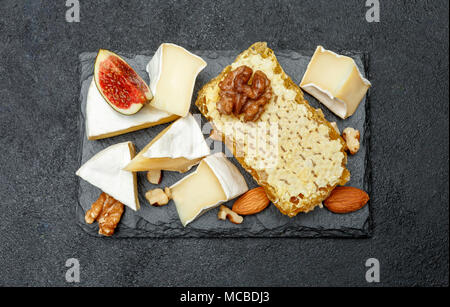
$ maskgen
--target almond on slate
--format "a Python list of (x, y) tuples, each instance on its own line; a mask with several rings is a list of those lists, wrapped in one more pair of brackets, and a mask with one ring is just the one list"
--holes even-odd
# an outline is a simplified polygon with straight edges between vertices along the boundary
[(244, 194), (233, 204), (232, 209), (235, 212), (241, 215), (250, 215), (258, 213), (265, 209), (269, 204), (269, 200), (263, 188), (259, 187), (254, 189), (250, 190)]
[(370, 199), (368, 194), (364, 191), (354, 187), (336, 187), (331, 193), (329, 197), (324, 201), (324, 205), (332, 212), (337, 213), (348, 213), (356, 211), (362, 208), (368, 201)]

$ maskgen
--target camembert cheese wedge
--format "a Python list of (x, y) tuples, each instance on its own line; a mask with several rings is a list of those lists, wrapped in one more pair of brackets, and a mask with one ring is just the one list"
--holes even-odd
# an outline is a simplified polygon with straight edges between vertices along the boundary
[(93, 140), (106, 138), (123, 134), (172, 121), (180, 117), (155, 108), (149, 105), (144, 106), (139, 112), (133, 115), (124, 115), (117, 112), (108, 104), (100, 93), (94, 81), (92, 81), (89, 88), (86, 105), (86, 133), (89, 140)]
[(129, 163), (135, 154), (135, 149), (133, 143), (129, 142), (123, 142), (108, 147), (95, 155), (77, 170), (76, 175), (77, 175), (100, 189), (107, 194), (134, 210), (139, 210), (139, 205), (136, 173), (123, 170), (123, 167)]
[(235, 165), (228, 160), (223, 153), (217, 153), (204, 158), (194, 173), (192, 173), (173, 185), (171, 188), (172, 197), (176, 205), (177, 211), (182, 224), (185, 226), (202, 214), (209, 210), (218, 206), (222, 203), (237, 197), (246, 192), (248, 187), (244, 178)]
[(300, 85), (303, 89), (309, 93), (330, 109), (334, 113), (343, 119), (353, 115), (367, 91), (371, 87), (371, 83), (363, 77), (354, 60), (350, 57), (339, 55), (320, 46), (318, 46), (308, 66)]
[(199, 126), (192, 114), (188, 113), (186, 117), (180, 118), (160, 133), (125, 167), (125, 170), (132, 171), (166, 170), (171, 171), (186, 172), (194, 165), (199, 163), (202, 158), (210, 154), (210, 150), (207, 144)]
[(197, 75), (208, 65), (202, 58), (191, 53), (185, 49), (174, 44), (164, 43), (159, 48), (147, 66), (147, 70), (150, 78), (150, 88), (154, 96), (151, 105), (161, 110), (184, 117), (188, 114), (191, 103), (195, 82)]

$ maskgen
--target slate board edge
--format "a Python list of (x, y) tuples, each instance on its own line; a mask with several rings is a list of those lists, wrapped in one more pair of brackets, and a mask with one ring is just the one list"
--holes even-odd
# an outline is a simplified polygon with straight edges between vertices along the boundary
[[(369, 200), (369, 215), (362, 229), (348, 228), (333, 229), (313, 228), (306, 227), (286, 228), (281, 232), (276, 229), (267, 229), (261, 234), (250, 233), (240, 230), (236, 230), (236, 233), (227, 234), (211, 231), (190, 230), (189, 234), (179, 235), (170, 234), (167, 230), (167, 236), (154, 235), (150, 232), (146, 230), (138, 228), (132, 228), (119, 224), (112, 238), (120, 239), (123, 238), (152, 238), (157, 239), (180, 238), (368, 238), (372, 237), (373, 231), (373, 227), (372, 208)], [(369, 195), (371, 195), (371, 184), (372, 177), (370, 155), (370, 88), (366, 96), (365, 112), (366, 114), (364, 139), (367, 149), (365, 160), (366, 167), (364, 177), (364, 186)], [(85, 213), (77, 197), (76, 205), (77, 224), (80, 228), (91, 236), (104, 238), (104, 236), (98, 234), (98, 227), (97, 223), (89, 225), (84, 220)], [(83, 98), (81, 94), (78, 99), (79, 106), (79, 124), (78, 128), (80, 133), (78, 160), (81, 166), (84, 138), (85, 120), (81, 107)], [(353, 55), (357, 54), (362, 56), (365, 71), (367, 78), (370, 78), (369, 63), (369, 54), (366, 52), (354, 51), (344, 51), (343, 54), (348, 55)], [(113, 51), (122, 56), (149, 55), (153, 52), (146, 50), (136, 53), (128, 53), (117, 51)], [(84, 52), (79, 55), (80, 62), (77, 68), (80, 75), (80, 94), (83, 80), (81, 77), (82, 67), (81, 59), (83, 54), (88, 54), (93, 52)], [(77, 176), (78, 196), (81, 189), (80, 182), (81, 178)], [(313, 55), (311, 51), (300, 50), (296, 52)], [(284, 49), (279, 52), (289, 52), (294, 50)], [(138, 217), (140, 222), (147, 223), (143, 218)]]
[[(371, 152), (370, 148), (371, 146), (370, 142), (371, 138), (371, 114), (370, 110), (371, 106), (371, 89), (370, 87), (366, 95), (365, 114), (366, 112), (365, 120), (364, 137), (363, 141), (366, 147), (365, 165), (366, 163), (364, 178), (364, 189), (368, 194), (371, 199), (372, 197), (372, 175)], [(373, 210), (370, 199), (367, 205), (369, 209), (369, 214), (367, 219), (364, 225), (364, 231), (366, 231), (367, 237), (372, 237), (374, 230), (373, 214)], [(363, 63), (367, 79), (371, 80), (370, 69), (370, 56), (368, 52), (362, 52)]]

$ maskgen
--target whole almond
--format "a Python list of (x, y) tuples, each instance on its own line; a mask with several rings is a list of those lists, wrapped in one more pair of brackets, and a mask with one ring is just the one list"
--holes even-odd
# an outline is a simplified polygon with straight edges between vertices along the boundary
[(250, 190), (241, 196), (232, 206), (232, 210), (240, 215), (250, 215), (258, 213), (265, 209), (269, 204), (269, 200), (263, 188), (259, 187), (254, 189)]
[(354, 187), (336, 187), (331, 193), (329, 197), (324, 201), (324, 205), (332, 212), (337, 213), (348, 213), (356, 211), (362, 208), (368, 201), (370, 199), (368, 194), (364, 191)]

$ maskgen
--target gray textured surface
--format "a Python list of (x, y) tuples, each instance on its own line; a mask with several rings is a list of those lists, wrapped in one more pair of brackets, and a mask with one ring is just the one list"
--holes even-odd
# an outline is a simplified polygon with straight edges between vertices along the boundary
[[(160, 207), (149, 206), (145, 198), (145, 192), (153, 188), (171, 186), (187, 175), (176, 172), (163, 172), (163, 179), (159, 187), (148, 183), (145, 172), (138, 172), (138, 186), (141, 208), (137, 213), (127, 207), (114, 237), (154, 237), (158, 238), (181, 237), (351, 237), (361, 237), (370, 235), (371, 230), (369, 205), (351, 214), (340, 215), (333, 213), (324, 208), (318, 208), (307, 214), (300, 214), (294, 218), (290, 218), (280, 213), (278, 209), (272, 205), (257, 215), (247, 216), (242, 224), (238, 225), (217, 220), (217, 209), (211, 210), (185, 227), (181, 226), (173, 201), (166, 206)], [(80, 120), (81, 166), (97, 153), (107, 147), (121, 142), (132, 141), (139, 151), (144, 147), (169, 124), (159, 126), (103, 140), (91, 141), (87, 140), (84, 118), (86, 118), (86, 98), (92, 79), (93, 67), (97, 53), (84, 52), (80, 56)], [(348, 168), (352, 175), (348, 185), (369, 191), (370, 187), (370, 169), (366, 169), (368, 159), (367, 148), (368, 139), (366, 115), (367, 108), (365, 97), (353, 116), (345, 121), (340, 119), (308, 94), (307, 99), (314, 108), (322, 108), (327, 120), (336, 121), (341, 130), (350, 125), (361, 132), (361, 147), (357, 155), (348, 157)], [(221, 72), (226, 66), (231, 64), (241, 51), (217, 51), (199, 50), (193, 52), (203, 58), (209, 65), (199, 74), (195, 87), (195, 92)], [(276, 51), (278, 61), (295, 83), (299, 84), (309, 62), (312, 52)], [(76, 217), (81, 227), (91, 234), (98, 235), (98, 224), (87, 225), (84, 220), (85, 212), (99, 196), (100, 190), (84, 180), (80, 180)], [(149, 51), (142, 55), (121, 54), (134, 69), (149, 83), (145, 68), (153, 53)], [(196, 97), (194, 93), (190, 111), (202, 124), (202, 131), (207, 139), (212, 125), (207, 125), (206, 119), (201, 117), (199, 110), (194, 104)], [(249, 173), (242, 169), (235, 158), (230, 159), (240, 169), (250, 189), (258, 186)], [(364, 71), (363, 55), (352, 54), (361, 71)], [(225, 146), (220, 142), (215, 142), (211, 148), (214, 152), (223, 151)], [(224, 204), (231, 207), (234, 199)]]
[[(65, 260), (74, 256), (81, 261), (81, 285), (242, 286), (374, 285), (365, 282), (365, 259), (377, 257), (381, 264), (381, 285), (448, 285), (449, 257), (448, 250), (449, 146), (448, 1), (381, 1), (381, 22), (372, 24), (365, 22), (365, 1), (356, 0), (340, 1), (310, 0), (306, 1), (247, 1), (243, 2), (193, 1), (81, 1), (81, 24), (66, 23), (64, 1), (28, 1), (2, 0), (0, 14), (0, 117), (2, 154), (0, 158), (1, 233), (0, 238), (0, 285), (65, 285)], [(82, 231), (73, 220), (77, 189), (74, 173), (78, 166), (78, 98), (79, 90), (78, 53), (103, 48), (131, 52), (155, 49), (163, 41), (175, 42), (192, 49), (241, 49), (258, 40), (265, 40), (276, 49), (313, 50), (318, 43), (334, 50), (362, 50), (370, 53), (371, 107), (371, 163), (373, 171), (372, 211), (374, 219), (374, 236), (370, 239), (136, 239), (113, 240), (91, 237)]]

